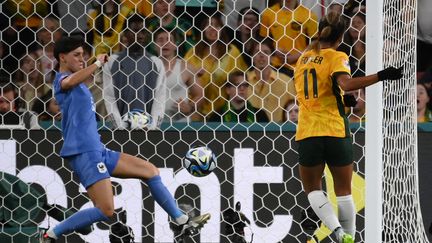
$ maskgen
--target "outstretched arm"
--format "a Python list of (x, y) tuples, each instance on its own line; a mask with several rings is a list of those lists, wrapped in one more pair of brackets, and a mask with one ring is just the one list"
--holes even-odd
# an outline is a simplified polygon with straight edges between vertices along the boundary
[(61, 89), (64, 90), (68, 90), (83, 82), (85, 82), (96, 70), (98, 68), (102, 67), (102, 65), (108, 61), (108, 55), (106, 54), (98, 54), (96, 62), (89, 66), (70, 75), (63, 80), (62, 79), (61, 85)]
[(378, 72), (378, 73), (362, 77), (351, 78), (350, 75), (344, 73), (337, 75), (336, 79), (340, 87), (345, 91), (350, 91), (355, 90), (369, 86), (378, 82), (378, 81), (389, 80), (396, 80), (402, 78), (403, 74), (403, 68), (401, 67), (399, 68), (389, 67), (385, 69)]

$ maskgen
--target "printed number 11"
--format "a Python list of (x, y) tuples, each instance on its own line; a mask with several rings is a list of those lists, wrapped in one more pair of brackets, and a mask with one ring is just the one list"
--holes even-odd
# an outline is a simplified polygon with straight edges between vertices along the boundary
[(316, 70), (313, 68), (311, 69), (304, 70), (304, 89), (305, 99), (309, 99), (308, 81), (308, 73), (311, 73), (313, 81), (313, 98), (317, 98), (318, 96), (318, 91), (317, 77)]

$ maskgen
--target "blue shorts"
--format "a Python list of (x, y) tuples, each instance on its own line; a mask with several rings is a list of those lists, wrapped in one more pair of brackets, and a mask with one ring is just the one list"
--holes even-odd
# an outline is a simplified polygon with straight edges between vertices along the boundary
[(72, 156), (66, 158), (73, 170), (77, 175), (81, 183), (86, 189), (90, 186), (99, 181), (110, 177), (118, 162), (121, 153), (107, 149), (104, 149), (100, 151), (93, 151), (80, 154)]

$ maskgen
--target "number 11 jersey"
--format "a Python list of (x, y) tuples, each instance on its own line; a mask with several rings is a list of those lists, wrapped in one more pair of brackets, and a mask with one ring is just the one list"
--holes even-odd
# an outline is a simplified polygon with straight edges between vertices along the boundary
[(299, 114), (298, 125), (296, 135), (296, 141), (311, 137), (331, 136), (332, 137), (350, 137), (349, 126), (343, 102), (343, 91), (339, 86), (335, 78), (339, 74), (344, 73), (350, 75), (350, 69), (348, 56), (345, 53), (337, 51), (331, 48), (321, 49), (319, 53), (314, 50), (309, 50), (303, 53), (297, 62), (294, 77), (296, 91), (299, 108)]

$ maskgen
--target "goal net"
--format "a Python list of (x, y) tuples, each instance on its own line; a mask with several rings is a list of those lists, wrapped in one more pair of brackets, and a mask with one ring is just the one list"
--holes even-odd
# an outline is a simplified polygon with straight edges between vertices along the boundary
[[(57, 64), (53, 54), (53, 42), (63, 35), (77, 35), (85, 38), (84, 61), (91, 65), (96, 54), (109, 53), (111, 62), (86, 83), (93, 94), (101, 139), (108, 148), (144, 158), (156, 165), (167, 188), (176, 198), (180, 208), (191, 216), (209, 212), (213, 217), (198, 235), (185, 239), (178, 235), (179, 229), (169, 220), (168, 216), (153, 200), (145, 183), (135, 179), (112, 179), (116, 218), (67, 235), (59, 242), (109, 242), (118, 235), (113, 229), (115, 223), (120, 221), (129, 226), (133, 234), (127, 234), (136, 242), (336, 242), (331, 232), (321, 224), (311, 210), (298, 175), (298, 156), (295, 136), (297, 107), (294, 98), (292, 74), (293, 62), (289, 65), (281, 60), (285, 54), (300, 54), (316, 32), (319, 19), (328, 11), (340, 11), (350, 24), (340, 49), (350, 56), (351, 72), (356, 76), (365, 75), (365, 1), (300, 0), (292, 7), (298, 9), (294, 18), (291, 10), (283, 10), (278, 3), (291, 1), (130, 0), (84, 1), (54, 0), (0, 2), (1, 62), (0, 82), (3, 92), (8, 84), (13, 85), (15, 93), (9, 101), (14, 101), (16, 110), (1, 111), (0, 148), (0, 242), (37, 242), (38, 229), (52, 227), (75, 212), (92, 206), (88, 195), (69, 165), (59, 154), (63, 141), (60, 130), (61, 114), (56, 110), (52, 92), (53, 70)], [(405, 73), (403, 82), (384, 83), (384, 98), (383, 242), (427, 242), (419, 207), (416, 136), (415, 83), (415, 0), (406, 1), (384, 1), (384, 65), (404, 66)], [(354, 148), (353, 194), (357, 212), (356, 241), (364, 243), (365, 235), (365, 139), (365, 91), (359, 90), (352, 93), (358, 99), (356, 107), (348, 109)], [(191, 175), (182, 167), (182, 160), (188, 149), (197, 143), (209, 146), (217, 155), (217, 168), (210, 175), (198, 178)], [(152, 116), (148, 130), (132, 129), (124, 117), (136, 104)], [(239, 98), (248, 100), (255, 113), (235, 114), (226, 104)], [(334, 206), (336, 202), (331, 175), (326, 169), (323, 185)], [(269, 76), (256, 75), (266, 67), (271, 67)], [(232, 74), (242, 72), (241, 82), (236, 83)], [(267, 119), (259, 120), (257, 110), (261, 110)], [(169, 55), (173, 47), (176, 59)], [(145, 49), (146, 54), (136, 54)]]
[(382, 220), (383, 230), (383, 242), (429, 242), (424, 229), (419, 202), (418, 177), (417, 131), (416, 68), (416, 1), (383, 1), (384, 6), (383, 15), (384, 22), (383, 35), (383, 66), (404, 66), (404, 77), (402, 82), (385, 82), (383, 89), (383, 175), (383, 216)]

